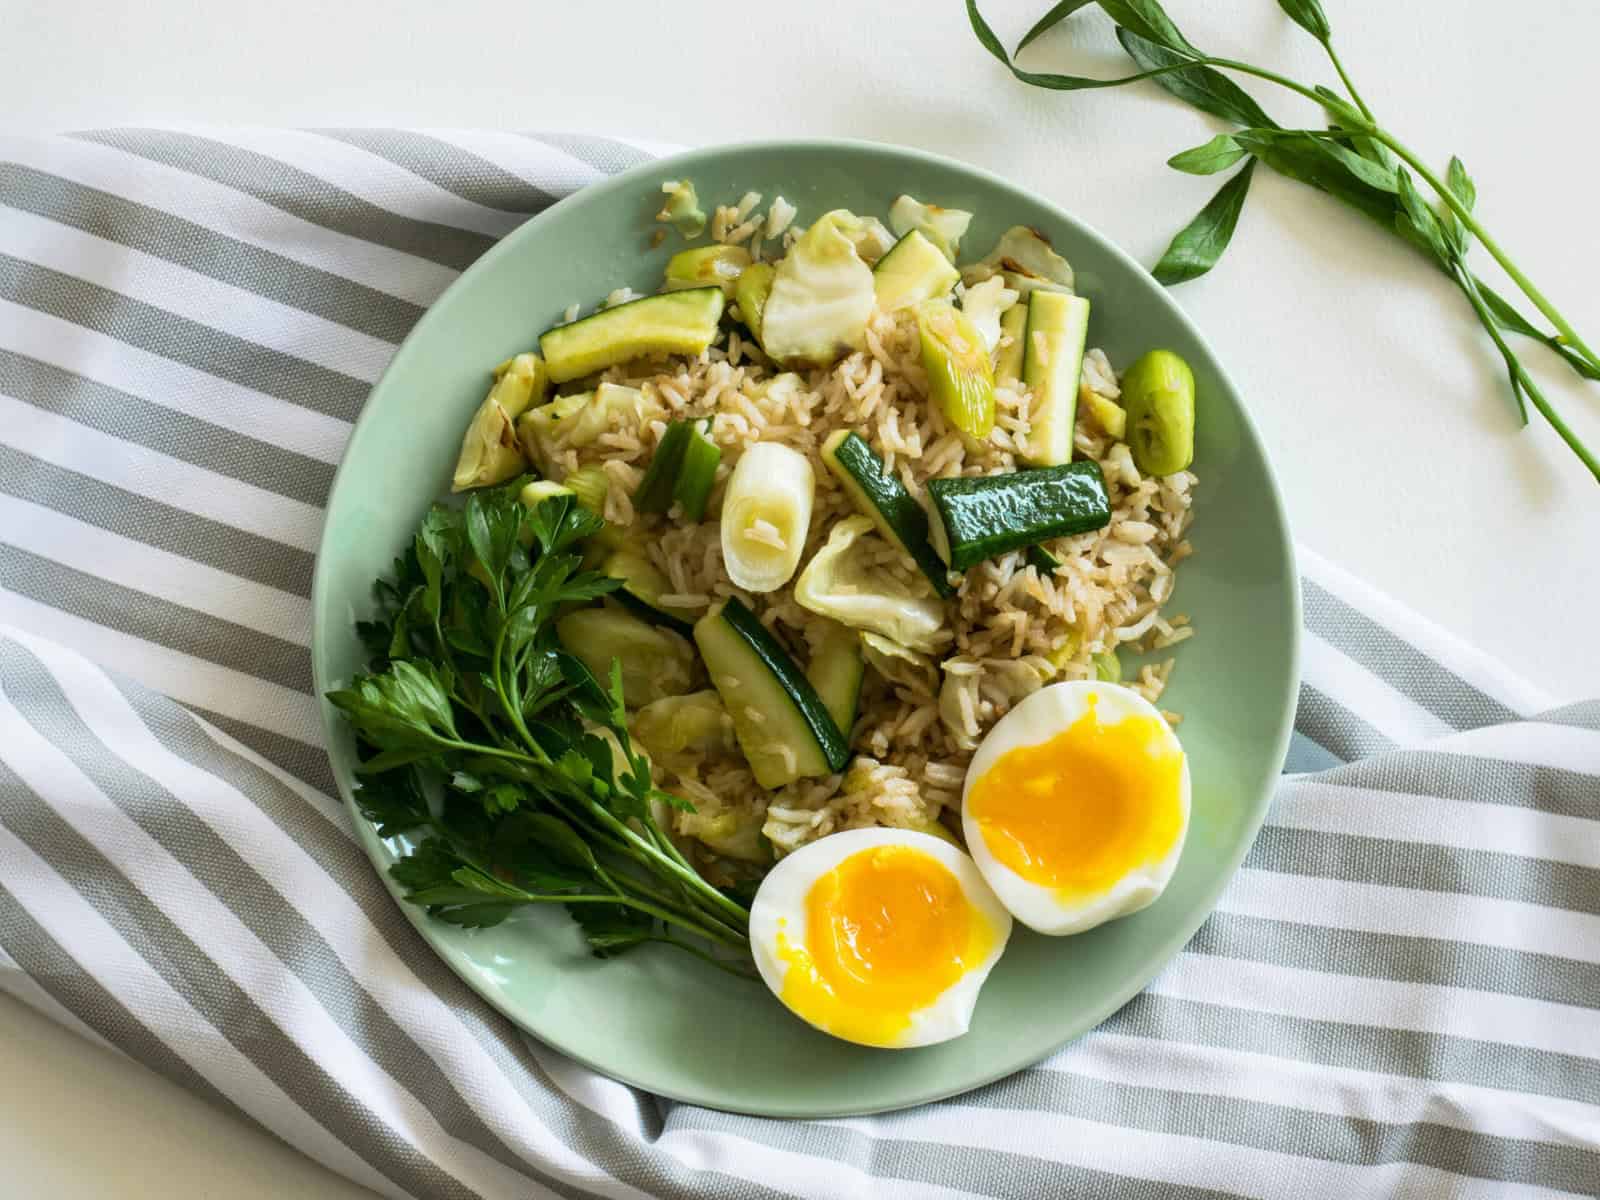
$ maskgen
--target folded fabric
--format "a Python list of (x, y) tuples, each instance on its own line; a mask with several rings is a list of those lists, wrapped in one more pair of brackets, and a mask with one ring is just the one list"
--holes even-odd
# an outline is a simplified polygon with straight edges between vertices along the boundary
[(450, 131), (112, 131), (0, 144), (0, 985), (80, 1033), (150, 1066), (384, 1195), (429, 1197), (628, 1196), (714, 1197), (1595, 1195), (1600, 1177), (1600, 701), (1549, 710), (1549, 698), (1305, 550), (1306, 670), (1289, 770), (1260, 839), (1211, 919), (1146, 991), (1095, 1031), (1028, 1071), (959, 1098), (890, 1116), (799, 1122), (738, 1117), (664, 1101), (600, 1077), (523, 1037), (443, 966), (400, 913), (358, 845), (329, 775), (307, 660), (311, 563), (331, 475), (369, 387), (426, 304), (497, 237), (575, 187), (652, 156), (651, 146), (591, 136)]

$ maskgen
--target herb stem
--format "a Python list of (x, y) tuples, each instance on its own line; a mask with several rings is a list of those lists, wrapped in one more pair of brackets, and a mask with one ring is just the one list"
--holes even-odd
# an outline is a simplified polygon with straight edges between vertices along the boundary
[(1367, 120), (1376, 123), (1374, 115), (1354, 85), (1333, 45), (1330, 38), (1321, 42), (1347, 93)]
[(1515, 389), (1518, 385), (1561, 438), (1600, 482), (1600, 461), (1572, 431), (1548, 403), (1543, 394), (1506, 342), (1469, 273), (1458, 267), (1458, 282), (1505, 361)]
[(1561, 313), (1540, 291), (1475, 218), (1472, 212), (1414, 151), (1380, 127), (1374, 126), (1370, 134), (1415, 171), (1433, 189), (1466, 229), (1472, 233), (1528, 298), (1553, 325), (1564, 340), (1593, 364), (1600, 366), (1600, 358), (1591, 350)]
[(741, 969), (735, 964), (723, 960), (692, 944), (667, 935), (653, 936), (650, 940), (676, 947), (704, 961), (718, 969), (742, 979), (759, 982), (760, 977), (757, 973)]

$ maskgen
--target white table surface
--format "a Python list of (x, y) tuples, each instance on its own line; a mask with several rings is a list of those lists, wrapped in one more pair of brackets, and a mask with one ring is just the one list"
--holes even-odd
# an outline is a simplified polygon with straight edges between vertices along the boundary
[[(275, 0), (270, 4), (0, 0), (0, 133), (202, 122), (296, 125), (474, 126), (587, 130), (680, 144), (805, 135), (860, 136), (923, 147), (990, 168), (1055, 199), (1149, 263), (1215, 186), (1165, 169), (1163, 159), (1210, 136), (1209, 122), (1150, 88), (1067, 96), (1015, 84), (973, 41), (957, 0), (929, 5), (841, 0), (730, 5), (699, 2), (558, 3)], [(1564, 698), (1600, 694), (1600, 649), (1571, 631), (1600, 595), (1600, 488), (1541, 423), (1520, 432), (1489, 345), (1440, 274), (1330, 201), (1262, 171), (1223, 266), (1175, 292), (1234, 369), (1273, 453), (1298, 538)], [(1582, 131), (1594, 110), (1592, 46), (1600, 36), (1600, 7), (1591, 0), (1554, 0), (1513, 8), (1486, 0), (1325, 0), (1345, 59), (1379, 117), (1440, 166), (1454, 150), (1478, 178), (1482, 219), (1593, 343), (1600, 339), (1600, 234), (1593, 222), (1600, 167)], [(0, 1009), (0, 1192), (25, 1197), (366, 1196), (267, 1137), (4, 999)], [(1168, 0), (1168, 9), (1198, 44), (1314, 80), (1328, 78), (1314, 46), (1266, 0)], [(1084, 13), (1031, 52), (1032, 67), (1103, 74), (1124, 69), (1103, 17)], [(1592, 446), (1600, 448), (1600, 385), (1580, 386), (1530, 353), (1555, 402)], [(986, 12), (1009, 45), (1048, 0), (988, 0)], [(1307, 106), (1271, 98), (1280, 119), (1310, 121)]]

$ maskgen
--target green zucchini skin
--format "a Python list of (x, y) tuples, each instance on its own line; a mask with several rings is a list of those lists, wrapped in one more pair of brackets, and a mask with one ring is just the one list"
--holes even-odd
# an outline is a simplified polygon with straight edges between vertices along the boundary
[(1054, 555), (1040, 545), (1034, 545), (1027, 548), (1026, 559), (1027, 563), (1033, 566), (1042, 576), (1052, 573), (1061, 566), (1060, 560)]
[(838, 431), (824, 443), (822, 453), (825, 462), (844, 487), (858, 510), (873, 519), (881, 532), (910, 556), (928, 579), (939, 596), (947, 599), (956, 593), (948, 578), (949, 570), (930, 544), (928, 515), (896, 477), (884, 470), (882, 461), (861, 436), (853, 431)]
[(699, 354), (715, 339), (726, 299), (720, 286), (690, 289), (647, 296), (605, 309), (579, 320), (553, 328), (540, 337), (540, 348), (553, 382), (565, 382), (650, 353)]
[[(783, 647), (737, 597), (732, 597), (697, 622), (694, 635), (713, 682), (732, 718), (736, 735), (761, 787), (776, 788), (797, 779), (841, 772), (850, 760), (847, 739), (802, 671)], [(769, 747), (776, 741), (793, 750), (794, 770), (785, 770)], [(756, 721), (745, 715), (751, 708), (760, 716)]]
[(994, 476), (936, 479), (929, 481), (929, 493), (949, 546), (951, 568), (960, 571), (1008, 551), (1103, 527), (1110, 522), (1109, 500), (1100, 466), (1089, 459), (1062, 465)]

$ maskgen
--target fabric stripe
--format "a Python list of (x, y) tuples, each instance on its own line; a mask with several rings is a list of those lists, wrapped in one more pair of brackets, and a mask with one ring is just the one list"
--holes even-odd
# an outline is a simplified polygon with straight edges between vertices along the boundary
[(310, 665), (304, 647), (223, 619), (97, 577), (0, 542), (0, 587), (102, 626), (298, 691), (309, 692), (311, 685)]
[(87, 525), (48, 508), (0, 495), (0, 541), (82, 575), (233, 623), (298, 647), (309, 648), (310, 606), (306, 599), (232, 576), (208, 566)]
[(426, 300), (404, 300), (329, 270), (307, 264), (231, 234), (104, 189), (22, 164), (0, 162), (0, 204), (37, 214), (101, 238), (139, 250), (230, 285), (248, 290), (397, 345), (424, 311)]
[[(10, 956), (5, 949), (6, 917), (0, 912), (0, 991), (99, 1049), (132, 1062), (137, 1060), (125, 1054), (77, 1017), (74, 1012), (40, 984), (29, 970)], [(29, 919), (26, 929), (27, 937), (42, 935), (42, 930)], [(0, 892), (0, 911), (9, 896)]]
[(1450, 733), (1453, 729), (1415, 701), (1318, 636), (1313, 628), (1302, 631), (1301, 655), (1304, 683), (1354, 712), (1382, 736), (1399, 745), (1412, 745)]
[(358, 415), (371, 383), (259, 345), (65, 274), (0, 254), (0, 296), (200, 371), (348, 423)]
[(1600, 965), (1600, 917), (1530, 904), (1457, 893), (1443, 893), (1284, 874), (1243, 867), (1221, 900), (1218, 911), (1279, 920), (1303, 920), (1322, 927), (1488, 946)]
[[(61, 993), (85, 998), (90, 1004), (80, 1011), (105, 1015), (107, 1039), (128, 1048), (144, 1045), (145, 1029), (162, 1031), (147, 1061), (160, 1070), (164, 1053), (183, 1063), (230, 1103), (335, 1170), (386, 1195), (404, 1197), (410, 1193), (395, 1186), (294, 1101), (194, 1005), (181, 969), (174, 984), (158, 966), (182, 967), (165, 945), (154, 960), (142, 957), (133, 944), (125, 940), (97, 901), (111, 893), (93, 884), (85, 891), (76, 890), (53, 862), (49, 865), (10, 829), (10, 810), (0, 810), (0, 864), (5, 865), (4, 879), (27, 879), (27, 893), (5, 892), (12, 903), (26, 912), (45, 936), (60, 945), (70, 940), (95, 989), (79, 983)], [(28, 791), (15, 774), (4, 774), (8, 797)], [(121, 1001), (131, 1006), (132, 1021), (120, 1021), (114, 1007)], [(98, 1010), (93, 1006), (100, 993), (121, 998)], [(247, 1041), (255, 1031), (247, 1028), (240, 1033)]]
[(602, 174), (614, 174), (652, 160), (655, 156), (644, 152), (633, 146), (615, 139), (592, 134), (573, 134), (557, 131), (535, 131), (522, 135), (555, 148), (587, 164)]
[[(212, 944), (202, 948), (177, 921), (197, 922), (226, 914), (214, 898), (206, 903), (195, 888), (184, 886), (156, 842), (132, 837), (109, 818), (111, 805), (65, 755), (52, 751), (8, 702), (0, 712), (18, 746), (26, 739), (33, 743), (33, 773), (25, 775), (16, 800), (0, 818), (14, 834), (37, 851), (48, 845), (52, 865), (89, 898), (104, 918), (175, 987), (181, 986), (219, 1030), (249, 1029), (248, 1053), (255, 1065), (292, 1095), (316, 1096), (324, 1103), (314, 1114), (331, 1131), (362, 1152), (378, 1170), (408, 1190), (451, 1197), (476, 1197), (479, 1192), (405, 1145), (412, 1140), (401, 1116), (406, 1101), (397, 1093), (382, 1097), (382, 1116), (322, 1064), (328, 1061), (352, 1082), (372, 1073), (376, 1064), (355, 1070), (332, 1042), (314, 1059), (264, 1005), (297, 1015), (303, 1025), (315, 1023), (315, 1011), (293, 994), (301, 985), (291, 976), (288, 990), (254, 997), (216, 961), (216, 940), (233, 926), (248, 939), (237, 913), (207, 927)], [(82, 807), (79, 827), (68, 823), (56, 804)], [(187, 906), (177, 919), (167, 910), (181, 899)], [(67, 785), (81, 780), (68, 801)], [(26, 769), (30, 760), (19, 756), (18, 763)], [(133, 881), (145, 877), (144, 889)]]
[(1237, 958), (1348, 975), (1498, 992), (1564, 1004), (1600, 1008), (1600, 965), (1558, 956), (1526, 953), (1456, 941), (1382, 934), (1237, 915), (1212, 914), (1187, 947), (1189, 953)]
[(1600, 874), (1591, 869), (1494, 853), (1415, 844), (1327, 831), (1285, 828), (1270, 824), (1263, 828), (1245, 862), (1261, 869), (1399, 887), (1465, 893), (1568, 909), (1575, 912), (1600, 914)]
[(320, 129), (316, 132), (372, 152), (408, 170), (437, 187), (485, 207), (513, 213), (535, 213), (551, 205), (557, 197), (530, 184), (484, 158), (428, 134), (408, 130), (366, 129)]
[(1423, 794), (1466, 803), (1504, 805), (1567, 817), (1600, 819), (1600, 796), (1594, 775), (1564, 769), (1536, 766), (1476, 756), (1420, 750), (1401, 756), (1387, 756), (1348, 765), (1322, 776), (1318, 782), (1323, 788), (1349, 788), (1398, 796)]
[(1399, 1075), (1550, 1096), (1592, 1104), (1600, 1094), (1600, 1063), (1595, 1058), (1477, 1040), (1456, 1035), (1331, 1019), (1148, 991), (1137, 996), (1099, 1027), (1103, 1031), (1161, 1041), (1174, 1041), (1388, 1075)]
[(1307, 624), (1327, 632), (1323, 635), (1332, 646), (1432, 713), (1452, 729), (1466, 729), (1517, 718), (1512, 709), (1467, 682), (1309, 578), (1301, 592)]
[(0, 226), (0, 251), (19, 260), (60, 273), (277, 352), (371, 383), (376, 380), (394, 351), (392, 344), (248, 291), (222, 283), (144, 252), (84, 233), (64, 224), (12, 209)]
[(219, 711), (313, 747), (321, 745), (321, 718), (317, 702), (307, 693), (267, 681), (73, 615), (40, 601), (0, 588), (0, 624), (20, 627), (56, 643), (73, 646), (113, 670), (118, 670), (180, 701)]
[(266, 440), (330, 465), (338, 462), (351, 429), (348, 422), (254, 390), (89, 327), (71, 322), (0, 295), (0, 346), (61, 367), (79, 357), (90, 359), (93, 369), (84, 371), (100, 382), (203, 421), (217, 422), (218, 414), (236, 410), (232, 426), (251, 439)]
[(13, 399), (0, 392), (0, 444), (68, 471), (84, 473), (79, 469), (90, 466), (95, 477), (111, 485), (310, 554), (316, 550), (322, 521), (321, 508), (273, 493), (249, 483), (199, 468), (183, 460), (115, 438)]
[(428, 305), (454, 279), (456, 272), (421, 258), (401, 253), (306, 222), (246, 194), (197, 176), (94, 142), (66, 137), (49, 139), (13, 139), (7, 142), (7, 157), (24, 165), (157, 208), (320, 271), (354, 280), (364, 286), (412, 304)]
[(1027, 1088), (987, 1088), (962, 1099), (954, 1108), (971, 1106), (1009, 1112), (1020, 1109), (1266, 1151), (1286, 1157), (1299, 1156), (1369, 1167), (1408, 1162), (1454, 1174), (1579, 1191), (1589, 1179), (1600, 1177), (1600, 1152), (1524, 1139), (1500, 1138), (1419, 1118), (1402, 1123), (1377, 1122), (1352, 1114), (1315, 1113), (1302, 1108), (1237, 1099), (1208, 1092), (1185, 1092), (1054, 1070), (1030, 1073)]
[[(156, 843), (186, 865), (200, 885), (227, 902), (242, 922), (281, 963), (290, 964), (311, 995), (343, 1029), (360, 1031), (362, 1049), (384, 1073), (404, 1084), (447, 1130), (515, 1170), (521, 1169), (514, 1152), (489, 1130), (463, 1100), (456, 1086), (346, 969), (317, 927), (309, 922), (230, 845), (152, 777), (123, 760), (85, 725), (46, 668), (15, 642), (0, 642), (0, 662), (9, 686), (28, 696), (28, 721)], [(577, 1196), (586, 1194), (559, 1188), (559, 1194)]]
[(1395, 742), (1357, 715), (1308, 682), (1301, 681), (1296, 717), (1296, 729), (1342, 762), (1383, 753), (1395, 747)]
[(21, 354), (0, 349), (0, 392), (113, 437), (173, 456), (205, 470), (227, 475), (305, 504), (319, 506), (325, 502), (333, 475), (333, 466), (263, 440), (242, 436), (239, 431), (157, 404)]
[(0, 444), (0, 492), (22, 499), (45, 498), (53, 509), (77, 520), (158, 549), (208, 564), (239, 578), (248, 579), (301, 598), (308, 597), (314, 560), (312, 555), (280, 542), (259, 536), (60, 467)]
[(98, 141), (203, 177), (245, 193), (310, 223), (462, 270), (495, 243), (488, 233), (400, 215), (285, 161), (230, 142), (172, 130), (148, 129), (106, 129), (81, 132), (75, 136)]
[[(326, 751), (236, 718), (195, 705), (189, 705), (187, 709), (316, 791), (330, 797), (338, 796), (337, 786)], [(249, 789), (252, 795), (259, 791), (259, 787)]]

